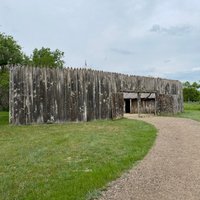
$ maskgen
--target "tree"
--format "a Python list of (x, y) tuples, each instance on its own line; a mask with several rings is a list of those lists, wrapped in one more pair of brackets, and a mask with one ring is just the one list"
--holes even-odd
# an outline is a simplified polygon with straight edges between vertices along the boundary
[(31, 66), (32, 65), (32, 61), (30, 57), (24, 54), (23, 55), (23, 60), (21, 64)]
[(24, 57), (25, 55), (23, 54), (21, 46), (15, 41), (13, 37), (9, 35), (5, 35), (4, 33), (0, 33), (0, 110), (8, 110), (9, 104), (9, 72), (8, 67), (4, 67), (7, 65), (12, 64), (23, 64)]
[(200, 91), (198, 89), (200, 88), (200, 84), (196, 83), (198, 82), (193, 82), (191, 85), (188, 81), (184, 83), (183, 84), (183, 93), (184, 101), (200, 101)]
[(5, 65), (12, 64), (19, 64), (22, 62), (23, 58), (23, 54), (21, 50), (21, 46), (17, 44), (17, 43), (13, 38), (12, 36), (6, 35), (4, 33), (0, 33), (0, 110), (8, 110), (9, 98), (9, 75), (8, 68), (5, 67)]
[(64, 55), (64, 53), (57, 49), (55, 51), (51, 51), (50, 48), (46, 48), (42, 47), (41, 49), (34, 49), (33, 54), (33, 55), (29, 57), (22, 52), (22, 49), (20, 45), (15, 41), (13, 37), (9, 35), (5, 35), (4, 33), (0, 33), (0, 110), (8, 110), (9, 94), (9, 73), (8, 68), (4, 65), (15, 64), (27, 65), (44, 66), (54, 68), (62, 68), (64, 64), (64, 62), (62, 59)]
[(17, 43), (13, 38), (12, 36), (6, 35), (4, 33), (0, 33), (0, 66), (4, 66), (8, 64), (21, 64), (23, 60), (23, 54), (21, 48), (21, 46), (17, 44)]
[(38, 66), (44, 66), (52, 68), (62, 68), (64, 64), (64, 61), (61, 59), (64, 57), (64, 53), (57, 49), (55, 51), (51, 51), (51, 49), (49, 48), (45, 48), (43, 47), (40, 49), (35, 48), (33, 52), (32, 59), (32, 61), (33, 65)]
[(184, 82), (183, 83), (183, 87), (186, 88), (190, 88), (191, 86), (190, 82), (188, 81)]
[(8, 110), (9, 106), (9, 75), (8, 70), (0, 70), (0, 111), (3, 110)]
[(200, 93), (196, 88), (190, 87), (192, 88), (185, 88), (183, 89), (183, 93), (184, 101), (200, 101)]
[(200, 84), (196, 83), (198, 82), (193, 82), (191, 86), (194, 88), (199, 89), (200, 88)]

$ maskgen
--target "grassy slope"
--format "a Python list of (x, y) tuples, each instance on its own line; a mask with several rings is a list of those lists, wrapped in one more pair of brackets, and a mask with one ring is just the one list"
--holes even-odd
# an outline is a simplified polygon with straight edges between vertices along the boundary
[[(123, 171), (131, 167), (137, 161), (142, 159), (154, 142), (156, 135), (156, 131), (154, 127), (141, 121), (136, 121), (123, 119), (114, 121), (99, 121), (87, 123), (72, 123), (60, 125), (19, 126), (17, 127), (5, 125), (4, 126), (0, 125), (0, 199), (8, 200), (15, 199), (66, 199), (75, 200), (85, 199), (94, 195), (96, 190), (103, 187), (110, 181), (121, 175)], [(0, 119), (4, 119), (5, 124), (5, 117), (0, 113)], [(3, 113), (4, 116), (8, 114)]]
[(200, 121), (200, 103), (184, 103), (184, 112), (177, 115), (180, 117), (188, 118), (193, 119), (199, 121)]

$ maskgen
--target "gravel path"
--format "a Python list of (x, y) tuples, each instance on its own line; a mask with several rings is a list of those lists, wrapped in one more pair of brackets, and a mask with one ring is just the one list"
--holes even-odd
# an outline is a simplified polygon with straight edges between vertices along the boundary
[[(200, 200), (200, 123), (189, 119), (166, 117), (146, 117), (140, 119), (154, 125), (158, 130), (158, 136), (153, 147), (145, 158), (135, 167), (118, 179), (110, 184), (107, 191), (103, 192), (99, 200)], [(128, 115), (128, 118), (135, 118), (135, 116)]]

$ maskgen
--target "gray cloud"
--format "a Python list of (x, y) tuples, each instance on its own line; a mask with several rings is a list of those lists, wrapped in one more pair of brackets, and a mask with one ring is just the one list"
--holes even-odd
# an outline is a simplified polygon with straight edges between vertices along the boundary
[(131, 51), (117, 48), (111, 48), (110, 50), (115, 53), (121, 54), (124, 55), (130, 55), (135, 54)]
[(188, 33), (191, 32), (192, 28), (191, 26), (187, 25), (183, 25), (171, 26), (167, 28), (161, 26), (157, 24), (154, 24), (150, 30), (151, 32), (160, 33), (172, 35), (183, 35)]
[(165, 60), (164, 59), (164, 63), (170, 63), (172, 61), (169, 59)]

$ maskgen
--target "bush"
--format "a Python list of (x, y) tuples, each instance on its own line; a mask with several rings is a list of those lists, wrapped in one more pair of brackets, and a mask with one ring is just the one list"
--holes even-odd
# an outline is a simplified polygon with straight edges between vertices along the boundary
[(200, 90), (199, 92), (196, 88), (192, 87), (187, 87), (189, 88), (184, 88), (183, 91), (183, 95), (185, 103), (187, 101), (200, 101)]

